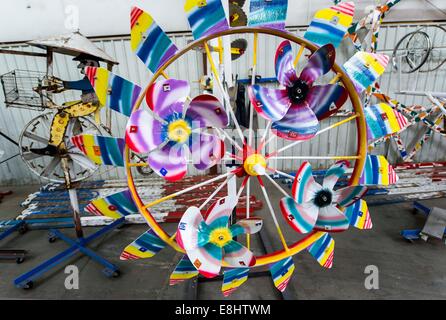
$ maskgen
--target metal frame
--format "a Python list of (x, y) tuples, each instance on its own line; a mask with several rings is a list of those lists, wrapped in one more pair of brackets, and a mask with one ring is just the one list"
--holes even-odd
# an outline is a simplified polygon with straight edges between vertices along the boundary
[(19, 288), (30, 289), (33, 287), (34, 281), (41, 277), (47, 272), (60, 264), (65, 262), (76, 254), (80, 253), (87, 256), (97, 263), (105, 267), (103, 273), (108, 277), (116, 277), (120, 275), (119, 268), (90, 249), (86, 248), (88, 244), (93, 241), (111, 231), (119, 227), (125, 222), (125, 218), (121, 218), (116, 221), (85, 238), (81, 237), (76, 240), (71, 239), (63, 234), (58, 230), (52, 229), (49, 232), (49, 242), (51, 243), (59, 239), (64, 241), (71, 246), (70, 247), (29, 271), (21, 275), (14, 280), (14, 285)]
[[(18, 265), (23, 262), (25, 258), (27, 252), (26, 250), (10, 249), (0, 249), (0, 260), (15, 260)], [(12, 226), (8, 228), (4, 231), (0, 233), (0, 241), (6, 238), (11, 235), (16, 231), (22, 234), (27, 230), (25, 221), (13, 221)]]
[[(239, 27), (213, 34), (193, 42), (181, 50), (166, 62), (154, 75), (152, 79), (140, 96), (133, 109), (133, 111), (137, 110), (141, 105), (148, 89), (160, 76), (165, 76), (165, 69), (175, 61), (194, 48), (203, 45), (207, 48), (207, 42), (224, 36), (236, 34), (263, 34), (270, 35), (282, 38), (298, 44), (313, 52), (317, 50), (316, 46), (308, 41), (290, 33), (278, 30), (260, 28), (244, 27)], [(367, 151), (367, 146), (366, 135), (367, 137), (365, 118), (360, 99), (351, 81), (343, 69), (335, 63), (332, 69), (338, 76), (347, 89), (356, 114), (355, 119), (358, 132), (357, 160), (355, 166), (350, 182), (353, 185), (358, 183), (365, 162)], [(153, 217), (148, 209), (151, 206), (163, 201), (163, 199), (154, 202), (149, 205), (145, 205), (140, 198), (133, 180), (132, 168), (130, 156), (130, 150), (127, 145), (125, 151), (127, 181), (134, 201), (140, 212), (154, 232), (165, 242), (174, 249), (179, 252), (185, 253), (178, 245), (173, 237), (166, 233), (158, 224)], [(304, 238), (283, 249), (257, 257), (255, 267), (261, 266), (273, 263), (294, 255), (305, 249), (324, 235), (324, 232), (316, 231), (310, 233)], [(228, 266), (223, 262), (223, 267)], [(169, 196), (164, 199), (171, 199)]]

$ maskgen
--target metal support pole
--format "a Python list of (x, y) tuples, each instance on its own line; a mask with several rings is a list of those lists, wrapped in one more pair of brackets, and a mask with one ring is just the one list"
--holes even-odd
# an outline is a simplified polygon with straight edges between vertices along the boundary
[[(106, 121), (105, 123), (108, 130), (111, 135), (112, 129), (112, 117), (111, 108), (106, 108), (105, 112), (106, 116)], [(107, 63), (107, 70), (111, 72), (113, 68), (113, 64), (111, 63)]]
[(51, 49), (47, 49), (46, 59), (47, 65), (47, 76), (53, 76), (53, 51)]
[(84, 237), (80, 217), (80, 212), (77, 194), (76, 189), (72, 186), (70, 174), (69, 170), (69, 166), (68, 159), (64, 157), (61, 161), (65, 179), (66, 187), (68, 191), (70, 199), (71, 206), (73, 211), (73, 219), (75, 227), (75, 230), (77, 238), (81, 239)]

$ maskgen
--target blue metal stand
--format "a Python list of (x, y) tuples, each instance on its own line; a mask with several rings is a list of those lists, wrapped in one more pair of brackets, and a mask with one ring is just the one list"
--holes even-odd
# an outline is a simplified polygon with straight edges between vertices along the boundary
[[(401, 234), (405, 239), (410, 241), (417, 240), (421, 238), (421, 233), (422, 229), (406, 229), (408, 230), (403, 230), (402, 229)], [(413, 207), (414, 213), (420, 212), (427, 217), (430, 214), (431, 208), (427, 207), (419, 202), (418, 201), (414, 201), (413, 203)], [(445, 236), (446, 234), (446, 228), (445, 230)]]
[(117, 220), (111, 224), (101, 229), (95, 233), (85, 238), (81, 238), (74, 240), (62, 234), (59, 230), (53, 229), (49, 230), (49, 241), (53, 242), (57, 239), (61, 239), (70, 245), (70, 247), (62, 252), (41, 264), (30, 271), (20, 276), (13, 281), (16, 287), (25, 289), (29, 289), (33, 287), (33, 282), (40, 277), (46, 272), (69, 259), (79, 252), (89, 257), (97, 263), (102, 265), (106, 268), (102, 272), (108, 277), (116, 277), (120, 275), (119, 268), (94, 252), (86, 247), (89, 243), (120, 226), (126, 221), (124, 217)]
[[(10, 220), (8, 221), (0, 222), (0, 227), (5, 228), (5, 231), (1, 232), (0, 235), (0, 240), (4, 239), (16, 231), (19, 231), (20, 233), (24, 232), (26, 229), (26, 225), (25, 221), (21, 220)], [(20, 231), (20, 230), (24, 230), (24, 231)]]
[(418, 211), (422, 213), (426, 216), (428, 216), (431, 210), (431, 208), (429, 208), (417, 201), (414, 201), (413, 205), (414, 213), (418, 212)]

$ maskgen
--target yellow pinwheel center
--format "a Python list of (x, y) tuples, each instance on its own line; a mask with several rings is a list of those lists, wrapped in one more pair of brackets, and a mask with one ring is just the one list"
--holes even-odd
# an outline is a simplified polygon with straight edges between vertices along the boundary
[(172, 141), (179, 143), (183, 143), (187, 142), (192, 131), (189, 125), (185, 120), (182, 119), (171, 122), (168, 126), (168, 138)]
[(232, 234), (229, 228), (217, 228), (210, 233), (210, 242), (219, 247), (223, 247), (227, 244), (232, 240)]
[(265, 172), (265, 168), (267, 167), (267, 163), (265, 157), (259, 154), (252, 154), (246, 158), (243, 165), (246, 172), (248, 174), (251, 176), (256, 176), (263, 175)]

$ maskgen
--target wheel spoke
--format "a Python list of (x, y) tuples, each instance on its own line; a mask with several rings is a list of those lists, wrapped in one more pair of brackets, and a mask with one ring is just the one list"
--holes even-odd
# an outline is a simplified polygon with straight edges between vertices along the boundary
[(247, 200), (246, 211), (246, 218), (250, 218), (250, 184), (251, 182), (249, 178), (246, 185), (246, 196)]
[(38, 154), (31, 152), (27, 152), (23, 153), (23, 158), (28, 161), (31, 161), (41, 157), (43, 157), (43, 155)]
[(267, 170), (272, 171), (270, 172), (276, 173), (287, 178), (294, 180), (295, 177), (287, 173), (281, 171), (277, 169), (271, 168), (268, 167)]
[(24, 136), (30, 139), (41, 143), (46, 144), (48, 143), (48, 139), (45, 138), (35, 134), (28, 131), (27, 130), (24, 134)]
[(217, 130), (220, 134), (222, 133), (231, 143), (234, 147), (236, 147), (239, 151), (243, 151), (242, 147), (231, 137), (230, 136), (226, 131), (227, 130), (221, 129), (217, 129)]
[(61, 159), (57, 157), (54, 157), (48, 165), (41, 171), (40, 175), (43, 176), (47, 177), (54, 171), (61, 161)]
[(336, 84), (334, 83), (338, 82), (342, 75), (339, 73), (338, 72), (334, 78), (330, 80), (329, 84)]
[(278, 137), (274, 135), (270, 135), (272, 136), (264, 143), (263, 149), (264, 148), (270, 144), (268, 143), (270, 143)]
[(166, 72), (164, 71), (162, 71), (161, 74), (166, 80), (170, 79)]
[(274, 186), (286, 197), (289, 197), (289, 195), (275, 180), (271, 177), (269, 177), (271, 176), (267, 174), (265, 175)]
[(230, 158), (230, 160), (236, 160), (243, 161), (243, 158), (237, 155), (227, 152), (226, 155), (226, 156)]
[(241, 141), (245, 140), (241, 129), (237, 119), (232, 109), (229, 97), (227, 92), (224, 88), (212, 57), (211, 54), (209, 47), (207, 43), (204, 43), (205, 48), (207, 57), (209, 61), (213, 74), (214, 72), (214, 77), (221, 92), (225, 101), (227, 108), (235, 125)]
[(290, 250), (289, 249), (287, 245), (282, 231), (278, 222), (272, 205), (268, 195), (266, 189), (260, 176), (257, 176), (258, 181), (266, 202), (272, 218), (276, 227), (279, 236), (283, 246), (286, 251)]
[(92, 172), (97, 169), (97, 165), (93, 162), (87, 157), (83, 154), (79, 153), (69, 153), (70, 159), (75, 163), (76, 163), (83, 168), (88, 170)]
[[(257, 56), (258, 38), (258, 34), (254, 33), (253, 57), (252, 74), (251, 85), (255, 85), (256, 79)], [(254, 112), (254, 108), (252, 103), (250, 100), (250, 106), (249, 113), (250, 111), (249, 118), (249, 130), (248, 135), (249, 133), (248, 140), (248, 144), (251, 148), (252, 146), (253, 134), (253, 126)]]
[[(245, 213), (246, 218), (250, 218), (250, 184), (251, 182), (248, 175), (248, 179), (246, 187), (246, 215)], [(248, 249), (250, 249), (250, 236), (251, 235), (247, 234), (246, 243)]]
[(261, 153), (266, 145), (267, 144), (266, 141), (265, 141), (269, 131), (270, 131), (272, 125), (272, 121), (269, 121), (266, 126), (265, 131), (261, 139), (259, 146), (257, 150), (257, 153)]
[(294, 61), (294, 65), (296, 68), (302, 55), (306, 47), (305, 45), (301, 45)]
[(234, 177), (234, 174), (230, 174), (223, 183), (221, 183), (219, 187), (215, 189), (215, 190), (203, 203), (199, 208), (200, 211), (215, 197), (228, 182), (230, 179)]
[(247, 184), (250, 180), (250, 176), (246, 176), (243, 181), (241, 187), (240, 187), (238, 192), (237, 195), (237, 202), (240, 197), (242, 193), (247, 185)]
[(240, 169), (238, 168), (236, 169), (231, 171), (213, 178), (211, 179), (198, 184), (182, 190), (169, 195), (154, 201), (148, 204), (142, 208), (147, 209), (163, 202), (169, 200), (186, 193), (202, 187), (227, 177), (232, 174), (233, 174), (237, 173)]
[[(317, 136), (323, 133), (340, 126), (353, 120), (359, 117), (359, 116), (360, 115), (356, 114), (352, 116), (327, 127), (317, 132), (315, 136)], [(283, 152), (305, 141), (297, 141), (295, 142), (283, 147), (275, 152), (271, 153), (268, 157), (268, 158), (274, 156)]]

